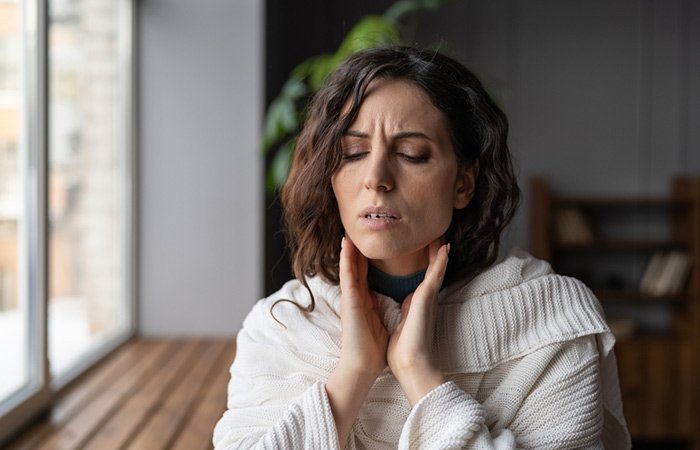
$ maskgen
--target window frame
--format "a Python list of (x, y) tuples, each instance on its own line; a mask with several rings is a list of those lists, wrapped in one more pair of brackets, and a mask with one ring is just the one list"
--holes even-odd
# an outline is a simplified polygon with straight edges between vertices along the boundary
[(125, 188), (124, 243), (123, 253), (126, 266), (124, 282), (129, 322), (128, 327), (82, 357), (80, 361), (65, 373), (53, 379), (50, 373), (48, 357), (48, 241), (49, 237), (48, 218), (48, 124), (49, 97), (48, 92), (48, 39), (49, 17), (48, 0), (20, 0), (23, 11), (24, 82), (26, 89), (23, 140), (26, 144), (26, 152), (20, 155), (23, 173), (26, 215), (26, 230), (18, 246), (25, 255), (22, 260), (26, 267), (20, 268), (27, 275), (21, 280), (27, 303), (28, 372), (32, 381), (0, 403), (0, 446), (14, 436), (31, 421), (50, 407), (54, 398), (68, 388), (86, 371), (116, 349), (135, 336), (137, 330), (138, 254), (138, 176), (137, 143), (138, 133), (137, 94), (137, 11), (135, 0), (118, 0), (118, 46), (119, 88), (123, 93), (118, 110), (119, 148), (124, 150)]

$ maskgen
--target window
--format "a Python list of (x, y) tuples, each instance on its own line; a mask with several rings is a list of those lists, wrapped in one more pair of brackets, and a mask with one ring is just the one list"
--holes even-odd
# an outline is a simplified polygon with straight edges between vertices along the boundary
[(0, 352), (3, 356), (0, 373), (0, 444), (14, 428), (47, 405), (51, 394), (133, 334), (134, 256), (133, 115), (133, 0), (0, 0)]
[(25, 207), (27, 200), (25, 188), (26, 176), (24, 163), (27, 159), (26, 116), (27, 89), (25, 80), (27, 69), (25, 64), (23, 27), (26, 11), (18, 1), (0, 1), (0, 354), (5, 355), (0, 376), (0, 402), (31, 381), (28, 365), (28, 308), (25, 289), (27, 270), (27, 255), (22, 243), (25, 239), (27, 231), (27, 211)]
[(127, 297), (126, 258), (127, 238), (127, 164), (120, 113), (126, 110), (120, 90), (122, 78), (119, 50), (119, 2), (108, 0), (85, 0), (81, 1), (50, 1), (48, 42), (49, 120), (48, 202), (49, 206), (49, 358), (52, 374), (60, 378), (88, 352), (130, 327), (128, 303), (123, 300)]

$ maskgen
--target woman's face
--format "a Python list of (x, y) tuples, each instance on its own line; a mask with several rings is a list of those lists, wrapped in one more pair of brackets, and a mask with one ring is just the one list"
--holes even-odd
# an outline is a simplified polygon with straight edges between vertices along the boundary
[(444, 235), (450, 225), (454, 208), (463, 208), (468, 205), (474, 190), (474, 168), (458, 167), (450, 136), (442, 113), (432, 105), (426, 93), (412, 84), (398, 80), (377, 80), (370, 84), (356, 118), (342, 138), (343, 161), (332, 179), (332, 185), (346, 234), (376, 268), (393, 275), (406, 275), (425, 268), (428, 264), (427, 246), (434, 240)]

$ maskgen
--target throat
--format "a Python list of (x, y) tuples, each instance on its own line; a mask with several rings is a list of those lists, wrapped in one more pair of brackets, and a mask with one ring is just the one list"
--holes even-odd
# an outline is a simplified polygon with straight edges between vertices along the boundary
[(411, 293), (415, 291), (419, 284), (423, 281), (426, 271), (425, 269), (409, 275), (401, 276), (396, 276), (387, 274), (376, 268), (370, 264), (368, 268), (368, 282), (369, 288), (381, 294), (389, 297), (400, 303)]

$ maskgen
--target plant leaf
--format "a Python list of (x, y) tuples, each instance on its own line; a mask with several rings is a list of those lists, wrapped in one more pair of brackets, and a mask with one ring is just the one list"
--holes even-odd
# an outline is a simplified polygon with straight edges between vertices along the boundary
[(422, 10), (434, 10), (452, 0), (400, 0), (395, 3), (386, 10), (382, 17), (386, 20), (396, 24), (402, 20), (407, 15)]
[(319, 60), (325, 59), (333, 55), (329, 54), (321, 54), (309, 58), (305, 60), (301, 63), (296, 66), (292, 71), (292, 76), (303, 80), (309, 77), (313, 71), (315, 66), (319, 64)]
[(395, 44), (399, 42), (399, 33), (397, 27), (392, 23), (379, 16), (371, 15), (363, 18), (352, 27), (336, 52), (331, 55), (327, 54), (321, 55), (311, 60), (307, 60), (295, 69), (297, 75), (301, 75), (305, 72), (309, 74), (309, 85), (312, 91), (318, 91), (329, 75), (349, 56), (359, 51), (378, 46), (390, 44)]
[(289, 98), (295, 100), (306, 94), (308, 91), (308, 89), (304, 82), (303, 77), (293, 76), (284, 84), (281, 91), (281, 95)]
[(288, 176), (291, 165), (291, 161), (296, 138), (291, 138), (284, 143), (279, 149), (277, 153), (274, 157), (268, 170), (266, 178), (266, 187), (269, 192), (273, 192), (284, 185)]
[(383, 45), (392, 44), (397, 44), (399, 41), (399, 33), (395, 24), (378, 15), (370, 15), (363, 18), (351, 28), (334, 56), (341, 61), (351, 55), (359, 51)]
[(392, 5), (384, 12), (383, 17), (387, 20), (393, 23), (398, 23), (404, 16), (417, 9), (417, 1), (413, 0), (402, 0), (397, 2)]
[(267, 112), (263, 131), (262, 148), (264, 155), (278, 142), (287, 135), (295, 132), (298, 125), (297, 111), (293, 99), (281, 95), (272, 102)]
[(334, 55), (326, 54), (317, 58), (314, 65), (310, 69), (308, 81), (311, 91), (315, 92), (319, 90), (329, 75), (338, 65), (334, 58)]

